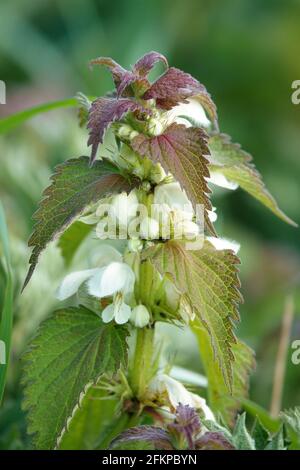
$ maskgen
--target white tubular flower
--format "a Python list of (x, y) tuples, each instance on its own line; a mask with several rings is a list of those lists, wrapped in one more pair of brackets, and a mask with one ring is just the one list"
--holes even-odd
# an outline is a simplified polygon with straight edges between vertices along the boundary
[(140, 225), (140, 234), (141, 238), (149, 240), (158, 239), (159, 237), (159, 223), (154, 219), (149, 217), (145, 217), (142, 221)]
[(194, 213), (192, 205), (188, 198), (186, 194), (181, 188), (179, 182), (173, 182), (156, 186), (154, 193), (154, 204), (167, 205), (172, 210), (176, 210), (180, 211), (184, 213), (187, 219), (191, 219)]
[(215, 185), (226, 189), (235, 190), (240, 186), (236, 183), (227, 179), (224, 175), (218, 172), (212, 171), (210, 172), (210, 176), (211, 177), (207, 178), (208, 183), (211, 183)]
[(112, 214), (116, 219), (122, 226), (127, 226), (131, 219), (135, 218), (139, 202), (135, 190), (132, 190), (128, 195), (125, 191), (118, 195), (113, 197), (111, 205)]
[(176, 409), (179, 404), (188, 405), (194, 408), (202, 411), (205, 419), (210, 420), (215, 420), (213, 413), (207, 405), (205, 399), (195, 394), (188, 391), (181, 383), (169, 376), (165, 374), (158, 374), (152, 381), (150, 384), (150, 391), (153, 392), (154, 396), (158, 395), (167, 394), (168, 399), (172, 408)]
[(83, 283), (86, 283), (89, 294), (95, 297), (100, 298), (114, 296), (113, 303), (107, 306), (102, 313), (102, 318), (104, 322), (108, 322), (115, 318), (117, 324), (122, 324), (128, 321), (131, 314), (131, 307), (124, 302), (133, 293), (135, 280), (135, 276), (130, 266), (121, 261), (122, 257), (115, 249), (109, 246), (102, 246), (100, 252), (99, 263), (101, 267), (75, 272), (66, 276), (57, 291), (57, 299), (64, 300), (75, 294)]
[(183, 124), (187, 127), (191, 127), (192, 125), (196, 125), (200, 127), (208, 128), (211, 124), (205, 113), (204, 109), (200, 103), (196, 100), (192, 98), (188, 100), (188, 103), (183, 103), (176, 106), (170, 111), (168, 113), (168, 120), (179, 124)]
[(87, 283), (88, 290), (90, 294), (98, 298), (110, 296), (118, 292), (123, 292), (125, 295), (132, 292), (134, 287), (135, 277), (133, 271), (126, 263), (118, 262), (111, 262), (109, 265), (99, 269), (91, 276)]
[(76, 293), (81, 285), (87, 280), (97, 273), (101, 267), (106, 265), (112, 262), (122, 262), (122, 255), (115, 249), (109, 245), (102, 245), (99, 249), (97, 255), (97, 262), (98, 268), (85, 270), (74, 272), (66, 276), (63, 280), (56, 293), (56, 297), (60, 300), (64, 300), (70, 297)]
[(148, 309), (143, 305), (139, 305), (135, 307), (134, 307), (131, 313), (130, 320), (137, 328), (142, 328), (149, 324), (150, 319), (150, 315)]
[(240, 244), (234, 241), (232, 241), (225, 239), (213, 237), (208, 236), (207, 239), (217, 250), (224, 250), (228, 249), (233, 251), (236, 255), (237, 254), (240, 248)]
[(122, 324), (127, 323), (131, 315), (131, 307), (124, 302), (122, 293), (117, 293), (113, 303), (109, 305), (103, 310), (102, 315), (102, 319), (104, 323), (108, 323), (114, 319), (117, 324)]

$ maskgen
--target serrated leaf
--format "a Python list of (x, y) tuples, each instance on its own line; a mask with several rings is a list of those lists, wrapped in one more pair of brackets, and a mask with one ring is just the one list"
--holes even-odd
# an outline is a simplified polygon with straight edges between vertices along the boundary
[(232, 351), (235, 359), (232, 364), (233, 375), (232, 390), (232, 394), (229, 394), (223, 375), (217, 367), (213, 356), (213, 352), (211, 348), (209, 335), (206, 329), (205, 330), (198, 320), (193, 322), (192, 329), (196, 336), (203, 365), (205, 370), (205, 374), (208, 380), (208, 395), (209, 405), (216, 415), (221, 415), (225, 423), (231, 427), (234, 425), (236, 415), (241, 405), (241, 398), (247, 397), (249, 386), (249, 377), (251, 372), (255, 366), (254, 352), (244, 343), (238, 340), (237, 343), (232, 345)]
[(293, 409), (287, 410), (280, 413), (280, 417), (286, 428), (288, 436), (291, 442), (289, 449), (296, 450), (300, 450), (300, 408), (299, 406)]
[(83, 241), (92, 231), (94, 227), (91, 225), (78, 221), (77, 221), (70, 225), (67, 229), (61, 236), (59, 240), (58, 245), (61, 251), (61, 253), (65, 261), (66, 266), (70, 265), (77, 250)]
[(284, 441), (283, 428), (281, 427), (279, 431), (271, 438), (270, 442), (266, 445), (265, 450), (285, 450), (287, 449)]
[(216, 107), (205, 87), (197, 80), (189, 74), (182, 71), (174, 67), (171, 67), (153, 83), (143, 96), (144, 99), (155, 99), (157, 107), (167, 110), (171, 109), (179, 103), (186, 103), (188, 98), (192, 97), (200, 102), (208, 112), (213, 122), (217, 119)]
[(153, 137), (147, 137), (146, 135), (140, 134), (132, 140), (131, 145), (134, 150), (141, 155), (149, 157), (155, 162), (159, 162), (166, 172), (171, 172), (186, 192), (194, 207), (198, 204), (203, 204), (205, 209), (205, 221), (209, 230), (214, 233), (214, 229), (208, 215), (207, 211), (211, 209), (211, 205), (208, 195), (210, 192), (205, 178), (209, 177), (208, 164), (208, 160), (205, 158), (209, 153), (207, 145), (207, 136), (204, 130), (199, 128), (187, 128), (183, 125), (177, 124), (172, 124), (160, 135)]
[(230, 137), (224, 134), (219, 134), (211, 136), (208, 144), (211, 156), (211, 160), (210, 171), (223, 174), (229, 180), (235, 183), (268, 208), (282, 220), (294, 226), (298, 225), (282, 212), (274, 198), (267, 189), (260, 174), (253, 164), (251, 155), (241, 149), (239, 144), (232, 143)]
[(78, 308), (70, 308), (58, 310), (42, 324), (37, 335), (32, 342), (29, 350), (24, 357), (24, 365), (23, 382), (25, 386), (23, 407), (28, 413), (28, 432), (34, 435), (35, 446), (39, 449), (50, 449), (54, 448), (77, 407), (91, 384), (95, 383), (104, 372), (114, 373), (127, 359), (126, 340), (127, 332), (126, 328), (110, 324), (104, 324), (95, 313), (82, 306)]
[(259, 419), (257, 418), (255, 422), (254, 427), (252, 433), (251, 433), (255, 443), (255, 446), (256, 450), (264, 450), (267, 445), (268, 445), (270, 438), (270, 436), (268, 432), (265, 428), (261, 423)]
[(106, 161), (97, 161), (94, 166), (90, 169), (88, 157), (81, 157), (77, 159), (71, 159), (56, 167), (54, 175), (51, 177), (52, 183), (44, 192), (44, 198), (34, 216), (36, 223), (33, 234), (31, 236), (28, 243), (33, 249), (30, 259), (30, 267), (23, 288), (27, 285), (32, 275), (38, 260), (39, 255), (49, 242), (53, 241), (56, 237), (69, 227), (70, 224), (82, 213), (86, 206), (102, 198), (104, 195), (118, 191), (128, 190), (130, 187), (128, 180), (122, 175), (117, 167)]
[(90, 62), (90, 66), (98, 65), (107, 67), (110, 71), (112, 75), (116, 89), (120, 85), (124, 77), (128, 71), (125, 69), (115, 61), (109, 57), (97, 57), (99, 58), (92, 59)]
[(138, 60), (133, 67), (133, 69), (134, 73), (141, 77), (146, 76), (148, 75), (151, 70), (152, 70), (156, 63), (161, 62), (168, 68), (168, 62), (166, 58), (166, 57), (159, 53), (154, 51), (150, 51), (152, 52), (147, 53)]
[(250, 435), (246, 427), (246, 421), (245, 423), (246, 416), (245, 412), (241, 415), (239, 415), (233, 432), (232, 439), (233, 443), (238, 450), (255, 450), (255, 444), (254, 440)]
[(61, 438), (59, 449), (62, 450), (90, 450), (94, 449), (99, 439), (99, 435), (104, 428), (114, 417), (116, 410), (116, 400), (109, 399), (105, 398), (104, 392), (95, 387), (91, 387), (87, 392), (82, 401), (81, 406), (76, 409), (68, 428)]
[(238, 290), (239, 282), (237, 271), (239, 260), (231, 250), (216, 250), (209, 242), (205, 242), (202, 250), (185, 250), (184, 244), (177, 241), (172, 240), (157, 247), (153, 247), (146, 251), (144, 256), (150, 260), (161, 274), (169, 273), (178, 290), (189, 297), (198, 318), (209, 334), (214, 356), (220, 367), (227, 387), (231, 390), (233, 378), (232, 367), (234, 359), (232, 348), (236, 341), (233, 329), (233, 323), (239, 319), (237, 305), (242, 299)]
[(112, 98), (97, 98), (92, 104), (89, 113), (87, 128), (90, 129), (90, 133), (88, 141), (88, 145), (92, 145), (91, 160), (91, 164), (95, 160), (98, 147), (103, 141), (104, 134), (109, 125), (116, 121), (121, 120), (129, 111), (132, 112), (136, 111), (145, 112), (145, 110), (138, 102), (131, 99), (122, 98), (118, 99)]

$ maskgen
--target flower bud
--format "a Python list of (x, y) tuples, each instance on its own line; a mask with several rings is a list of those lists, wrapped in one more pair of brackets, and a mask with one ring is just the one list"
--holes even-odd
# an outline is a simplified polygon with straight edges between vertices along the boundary
[(143, 246), (143, 242), (139, 239), (130, 239), (128, 242), (128, 246), (127, 246), (129, 251), (132, 252), (137, 252), (142, 250)]
[(140, 225), (140, 234), (141, 238), (153, 240), (151, 239), (158, 239), (159, 237), (159, 223), (154, 219), (149, 217), (145, 217), (142, 221)]
[(130, 135), (133, 130), (133, 128), (127, 124), (124, 124), (120, 126), (117, 133), (119, 138), (123, 138), (126, 139), (130, 137)]
[(137, 328), (142, 328), (149, 324), (150, 316), (148, 309), (143, 305), (138, 305), (132, 309), (130, 320)]
[(162, 134), (164, 130), (164, 127), (161, 121), (157, 119), (153, 118), (152, 117), (149, 121), (149, 125), (148, 130), (151, 135), (156, 136)]
[(166, 174), (164, 170), (160, 164), (158, 163), (154, 165), (153, 165), (151, 170), (150, 173), (150, 179), (153, 183), (158, 184), (166, 177)]

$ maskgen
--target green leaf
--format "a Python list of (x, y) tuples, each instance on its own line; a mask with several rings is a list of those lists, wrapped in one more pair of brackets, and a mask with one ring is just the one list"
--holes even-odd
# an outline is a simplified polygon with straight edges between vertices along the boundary
[(272, 434), (277, 432), (280, 428), (280, 420), (276, 418), (271, 417), (269, 413), (266, 410), (256, 403), (246, 398), (241, 398), (241, 404), (246, 412), (251, 415), (254, 419), (258, 418), (262, 424), (266, 429), (268, 431)]
[(232, 365), (233, 373), (232, 394), (228, 394), (228, 389), (225, 384), (223, 375), (216, 365), (210, 343), (209, 333), (204, 329), (199, 320), (193, 322), (192, 329), (196, 336), (198, 343), (202, 361), (208, 381), (208, 394), (209, 404), (216, 415), (221, 415), (225, 423), (229, 426), (233, 426), (235, 421), (236, 414), (241, 405), (240, 398), (248, 396), (249, 380), (249, 376), (255, 365), (254, 352), (244, 343), (240, 341), (232, 345), (232, 349), (235, 359)]
[(28, 411), (28, 432), (34, 435), (35, 446), (39, 449), (50, 449), (56, 447), (76, 409), (80, 405), (85, 394), (91, 385), (96, 383), (103, 373), (112, 373), (118, 370), (121, 364), (125, 364), (127, 360), (126, 338), (127, 334), (126, 328), (112, 324), (104, 324), (95, 313), (82, 306), (78, 308), (70, 308), (58, 310), (42, 324), (38, 333), (24, 357), (24, 368), (23, 381), (25, 385), (23, 408)]
[(60, 234), (67, 229), (74, 219), (82, 213), (86, 206), (98, 200), (105, 195), (119, 191), (130, 189), (129, 181), (122, 175), (117, 167), (106, 161), (96, 161), (92, 168), (89, 165), (89, 159), (86, 157), (81, 157), (77, 159), (71, 159), (56, 167), (54, 175), (51, 177), (52, 183), (44, 192), (44, 198), (41, 202), (37, 211), (34, 215), (36, 222), (33, 234), (31, 236), (28, 243), (33, 249), (30, 259), (30, 267), (23, 288), (27, 285), (32, 275), (38, 260), (39, 255), (49, 242), (53, 240)]
[(287, 449), (284, 441), (283, 428), (282, 426), (279, 431), (275, 434), (265, 448), (265, 450), (285, 450)]
[(242, 150), (239, 144), (232, 143), (229, 136), (222, 134), (217, 134), (210, 137), (208, 145), (211, 153), (211, 160), (210, 171), (223, 174), (229, 180), (237, 184), (243, 189), (263, 204), (282, 220), (294, 226), (298, 225), (284, 214), (273, 197), (267, 189), (260, 174), (253, 164), (251, 155)]
[(171, 172), (186, 192), (194, 207), (198, 204), (203, 204), (205, 211), (204, 215), (207, 228), (211, 233), (215, 233), (207, 211), (211, 209), (211, 205), (208, 195), (210, 191), (207, 185), (206, 178), (209, 177), (208, 160), (204, 157), (210, 154), (207, 145), (207, 135), (203, 129), (199, 128), (186, 128), (185, 126), (177, 124), (172, 124), (160, 135), (154, 137), (150, 137), (140, 134), (132, 140), (131, 145), (134, 150), (141, 155), (149, 157), (155, 162), (159, 162), (166, 172)]
[(235, 447), (239, 450), (255, 450), (255, 444), (254, 440), (250, 435), (246, 427), (245, 418), (246, 420), (246, 413), (241, 414), (243, 415), (239, 415), (233, 432), (232, 439), (233, 442)]
[(62, 234), (59, 240), (58, 245), (60, 247), (62, 255), (65, 261), (65, 263), (68, 267), (70, 265), (77, 250), (85, 238), (90, 234), (93, 229), (93, 225), (86, 224), (80, 221), (76, 221)]
[[(1, 202), (0, 204), (0, 241), (4, 257), (5, 264), (5, 268), (4, 272), (5, 276), (5, 283), (2, 308), (0, 319), (0, 394), (0, 405), (2, 400), (4, 392), (8, 366), (12, 331), (13, 317), (13, 284), (11, 271), (11, 267), (9, 246), (8, 235), (4, 212)], [(2, 363), (3, 359), (5, 363)]]
[(0, 120), (0, 134), (7, 132), (11, 130), (26, 121), (34, 117), (39, 114), (60, 108), (67, 107), (74, 107), (78, 106), (78, 100), (75, 98), (66, 99), (47, 103), (46, 103), (24, 110), (9, 116)]
[(252, 433), (251, 433), (253, 438), (255, 442), (255, 446), (256, 450), (264, 450), (269, 443), (270, 439), (270, 436), (268, 432), (265, 428), (261, 423), (259, 419), (256, 419)]
[(184, 249), (184, 243), (172, 240), (157, 247), (151, 248), (145, 252), (145, 259), (150, 257), (156, 268), (162, 275), (168, 273), (172, 278), (178, 290), (189, 297), (198, 318), (209, 334), (214, 356), (220, 367), (227, 387), (231, 390), (233, 382), (232, 366), (234, 359), (232, 347), (236, 340), (233, 330), (233, 323), (239, 319), (237, 307), (238, 302), (242, 300), (241, 295), (238, 290), (239, 282), (237, 271), (238, 259), (231, 250), (216, 250), (210, 243), (205, 242), (202, 249), (193, 251)]
[(300, 406), (296, 407), (296, 408), (282, 412), (279, 416), (285, 425), (287, 432), (288, 437), (291, 442), (288, 449), (295, 450), (300, 450)]
[(116, 410), (116, 401), (111, 399), (105, 399), (104, 392), (92, 386), (87, 392), (82, 401), (81, 406), (77, 408), (73, 416), (68, 429), (62, 436), (59, 447), (60, 450), (90, 450), (94, 449), (99, 439), (99, 434), (114, 417)]

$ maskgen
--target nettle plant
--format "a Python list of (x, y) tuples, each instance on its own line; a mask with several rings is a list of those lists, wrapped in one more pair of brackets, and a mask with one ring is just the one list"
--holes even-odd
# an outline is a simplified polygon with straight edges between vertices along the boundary
[[(24, 357), (25, 408), (34, 444), (39, 449), (66, 448), (101, 448), (131, 445), (173, 449), (210, 449), (255, 448), (255, 439), (248, 434), (243, 414), (236, 420), (240, 397), (247, 395), (248, 378), (254, 363), (253, 351), (235, 337), (234, 328), (239, 319), (238, 306), (242, 299), (239, 290), (237, 244), (218, 237), (214, 228), (216, 213), (210, 202), (210, 194), (215, 184), (232, 190), (240, 186), (285, 221), (292, 223), (281, 211), (263, 183), (248, 154), (219, 131), (215, 106), (205, 87), (190, 75), (168, 65), (166, 58), (152, 51), (144, 56), (128, 71), (108, 57), (92, 60), (91, 65), (104, 65), (111, 71), (115, 86), (115, 92), (91, 101), (83, 94), (79, 96), (81, 125), (88, 125), (91, 158), (84, 156), (68, 160), (57, 167), (35, 215), (36, 225), (29, 242), (33, 249), (25, 286), (31, 278), (40, 254), (49, 242), (57, 238), (68, 267), (83, 240), (91, 236), (98, 245), (85, 270), (72, 272), (63, 279), (56, 296), (66, 303), (42, 324)], [(208, 382), (207, 401), (191, 391), (188, 374), (180, 381), (171, 376), (172, 365), (163, 360), (163, 340), (155, 333), (160, 322), (191, 328), (196, 336)], [(166, 70), (155, 82), (149, 82), (148, 74), (159, 61)], [(261, 427), (259, 435), (265, 437), (265, 446), (273, 446), (271, 438)]]

